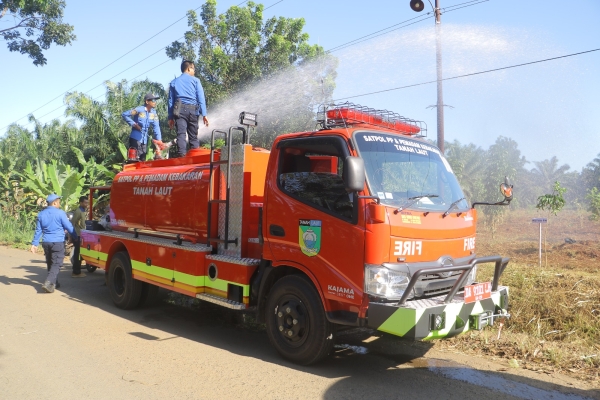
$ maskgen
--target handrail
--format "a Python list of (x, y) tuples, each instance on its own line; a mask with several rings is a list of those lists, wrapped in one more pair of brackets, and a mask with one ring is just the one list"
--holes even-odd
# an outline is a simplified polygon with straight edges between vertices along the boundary
[(398, 304), (400, 306), (405, 305), (411, 292), (421, 276), (430, 274), (443, 273), (457, 271), (463, 271), (462, 273), (453, 286), (444, 300), (445, 305), (446, 304), (450, 303), (464, 282), (464, 281), (473, 268), (478, 264), (493, 262), (495, 263), (495, 270), (492, 285), (492, 291), (496, 291), (498, 289), (499, 279), (504, 270), (507, 266), (510, 258), (503, 258), (500, 256), (485, 256), (487, 257), (476, 258), (467, 265), (443, 267), (430, 269), (418, 269), (413, 275)]
[[(211, 132), (211, 149), (210, 158), (209, 181), (209, 195), (208, 202), (207, 225), (207, 246), (210, 246), (210, 241), (215, 241), (223, 244), (226, 250), (229, 243), (235, 243), (237, 246), (238, 238), (229, 241), (229, 221), (230, 205), (229, 201), (230, 195), (231, 162), (232, 148), (232, 136), (235, 131), (242, 132), (242, 143), (246, 145), (247, 137), (247, 132), (245, 128), (241, 127), (231, 126), (228, 132), (216, 129)], [(212, 222), (212, 203), (225, 203), (225, 226), (224, 239), (216, 238), (211, 238), (210, 233)], [(213, 180), (214, 182), (213, 171), (215, 165), (223, 165), (226, 164), (226, 190), (225, 199), (221, 199), (217, 200), (213, 199)], [(225, 135), (227, 148), (227, 159), (225, 163), (222, 159), (218, 161), (214, 160), (215, 145), (214, 140), (217, 133)]]

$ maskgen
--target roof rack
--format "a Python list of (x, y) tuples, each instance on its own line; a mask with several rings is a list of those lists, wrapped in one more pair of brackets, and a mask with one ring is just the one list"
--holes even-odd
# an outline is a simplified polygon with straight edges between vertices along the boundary
[(403, 134), (418, 137), (427, 137), (427, 127), (425, 122), (406, 118), (392, 111), (375, 109), (348, 102), (319, 105), (317, 120), (322, 129), (326, 129), (344, 127), (348, 127), (357, 124), (366, 124), (381, 127), (399, 132)]

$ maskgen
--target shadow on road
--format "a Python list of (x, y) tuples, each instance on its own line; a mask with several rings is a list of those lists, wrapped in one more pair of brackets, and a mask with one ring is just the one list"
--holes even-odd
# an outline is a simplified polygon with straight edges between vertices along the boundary
[[(480, 399), (483, 395), (489, 398), (567, 399), (600, 398), (600, 390), (583, 391), (538, 380), (499, 372), (482, 372), (452, 362), (422, 357), (432, 348), (430, 343), (403, 341), (395, 337), (366, 329), (348, 329), (339, 332), (333, 356), (318, 365), (307, 367), (296, 365), (281, 359), (269, 342), (262, 325), (253, 323), (244, 314), (203, 302), (193, 308), (166, 303), (170, 297), (164, 289), (159, 292), (160, 301), (155, 305), (128, 311), (119, 309), (112, 304), (104, 278), (104, 272), (99, 270), (83, 279), (71, 279), (70, 265), (66, 264), (59, 276), (62, 287), (53, 294), (97, 308), (138, 324), (140, 329), (128, 334), (145, 341), (169, 340), (180, 337), (208, 345), (245, 357), (250, 357), (303, 372), (336, 380), (321, 396), (325, 399), (373, 398), (392, 399), (400, 398), (409, 399), (433, 398), (454, 399)], [(0, 285), (23, 285), (30, 286), (38, 291), (46, 276), (46, 269), (34, 264), (33, 259), (31, 264), (16, 267), (26, 271), (27, 278), (11, 278), (0, 275)], [(154, 329), (168, 333), (166, 338), (162, 338), (143, 332), (144, 328)], [(282, 394), (287, 390), (282, 382)], [(296, 392), (291, 397), (303, 397)], [(297, 388), (298, 383), (290, 386)]]

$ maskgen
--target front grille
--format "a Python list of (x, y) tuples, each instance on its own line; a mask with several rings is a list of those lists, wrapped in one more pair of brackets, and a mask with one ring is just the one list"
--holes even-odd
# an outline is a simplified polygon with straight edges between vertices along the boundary
[(432, 290), (427, 290), (423, 291), (423, 296), (429, 296), (438, 294), (445, 293), (449, 292), (452, 287), (453, 286), (447, 286), (449, 287), (440, 288)]

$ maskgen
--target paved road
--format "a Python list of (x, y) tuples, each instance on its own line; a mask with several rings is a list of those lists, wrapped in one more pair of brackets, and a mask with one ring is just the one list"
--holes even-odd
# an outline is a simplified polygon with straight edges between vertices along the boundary
[[(133, 311), (123, 311), (113, 306), (104, 283), (104, 273), (98, 270), (84, 279), (71, 279), (69, 270), (60, 272), (61, 289), (52, 294), (43, 293), (39, 288), (46, 274), (42, 256), (0, 246), (0, 399), (7, 399), (244, 399), (465, 399), (509, 398), (561, 399), (600, 398), (600, 391), (569, 386), (567, 378), (560, 378), (553, 383), (542, 381), (534, 375), (514, 375), (507, 372), (485, 372), (457, 363), (454, 355), (436, 352), (423, 344), (407, 344), (385, 336), (372, 336), (370, 332), (353, 330), (341, 334), (335, 356), (316, 366), (300, 367), (282, 360), (270, 345), (263, 329), (241, 321), (241, 315), (210, 304), (191, 309), (162, 302)], [(497, 370), (498, 366), (485, 361), (473, 360), (482, 368)]]

